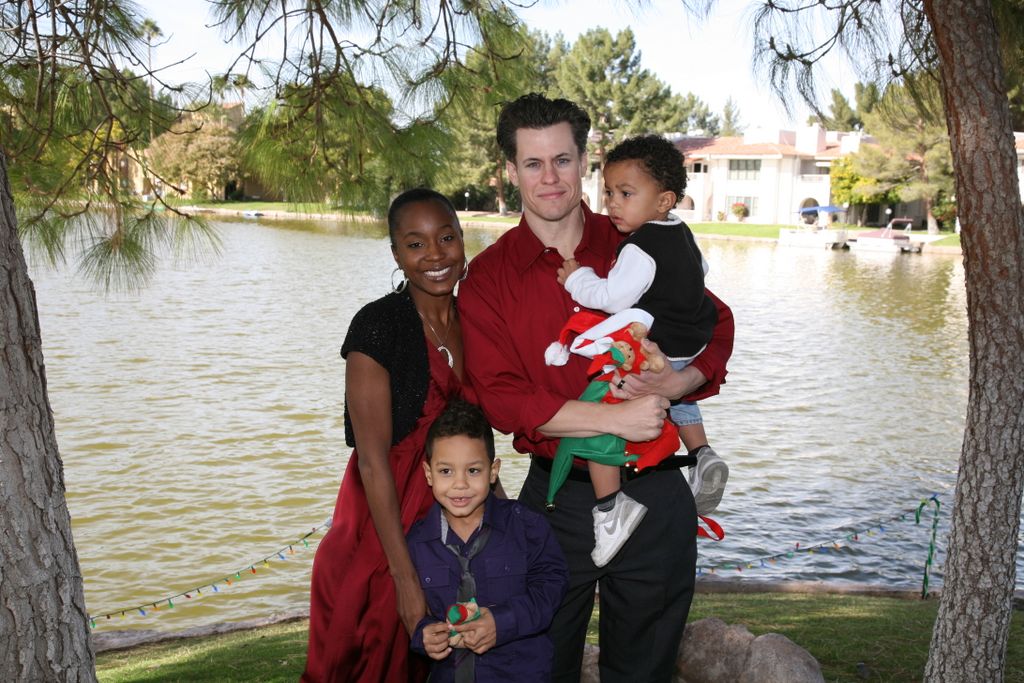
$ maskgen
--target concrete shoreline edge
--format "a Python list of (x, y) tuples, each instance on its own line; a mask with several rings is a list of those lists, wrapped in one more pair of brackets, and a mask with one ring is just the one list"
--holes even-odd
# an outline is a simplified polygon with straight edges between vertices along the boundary
[[(94, 650), (98, 653), (129, 649), (144, 645), (238, 632), (309, 619), (309, 607), (304, 607), (272, 614), (262, 618), (230, 622), (221, 622), (174, 631), (142, 630), (108, 630), (92, 631), (91, 638)], [(890, 598), (912, 600), (920, 599), (920, 591), (869, 584), (859, 584), (817, 581), (781, 581), (701, 577), (697, 578), (696, 593), (767, 593), (824, 594)], [(1013, 607), (1018, 610), (1024, 610), (1024, 590), (1018, 590), (1014, 592)], [(933, 600), (939, 598), (940, 590), (930, 592), (928, 599)]]

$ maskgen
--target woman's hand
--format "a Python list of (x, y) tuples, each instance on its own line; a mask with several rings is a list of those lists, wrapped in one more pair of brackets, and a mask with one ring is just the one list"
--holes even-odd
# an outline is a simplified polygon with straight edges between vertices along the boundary
[(413, 634), (418, 623), (427, 613), (426, 601), (417, 576), (414, 574), (410, 577), (394, 576), (397, 608), (401, 620), (409, 635)]

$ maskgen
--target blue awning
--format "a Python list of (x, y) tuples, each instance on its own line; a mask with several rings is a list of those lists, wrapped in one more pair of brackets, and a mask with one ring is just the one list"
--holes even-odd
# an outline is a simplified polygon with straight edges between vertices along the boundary
[(835, 213), (846, 212), (845, 208), (832, 205), (827, 205), (825, 206), (815, 206), (803, 208), (797, 211), (799, 213)]

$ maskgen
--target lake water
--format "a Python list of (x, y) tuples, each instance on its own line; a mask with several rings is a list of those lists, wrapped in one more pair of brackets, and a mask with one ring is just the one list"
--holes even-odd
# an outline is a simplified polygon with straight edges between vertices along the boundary
[[(162, 266), (150, 286), (136, 295), (105, 296), (72, 275), (33, 265), (49, 385), (89, 612), (100, 617), (96, 627), (176, 629), (211, 622), (254, 618), (305, 605), (316, 533), (307, 546), (298, 539), (329, 517), (348, 453), (343, 437), (344, 365), (338, 351), (352, 313), (389, 290), (392, 261), (382, 226), (363, 224), (222, 222), (224, 253), (187, 266)], [(736, 348), (722, 395), (703, 403), (707, 432), (732, 469), (729, 488), (716, 517), (729, 534), (724, 542), (700, 541), (701, 572), (756, 578), (821, 579), (919, 589), (931, 531), (932, 503), (916, 526), (913, 511), (935, 492), (942, 505), (933, 586), (939, 585), (967, 397), (968, 358), (963, 267), (959, 256), (873, 254), (778, 247), (772, 243), (699, 240), (710, 266), (709, 285), (732, 306), (737, 322)], [(501, 438), (502, 478), (509, 492), (518, 491), (528, 463)], [(468, 230), (471, 254), (497, 238), (497, 231)]]

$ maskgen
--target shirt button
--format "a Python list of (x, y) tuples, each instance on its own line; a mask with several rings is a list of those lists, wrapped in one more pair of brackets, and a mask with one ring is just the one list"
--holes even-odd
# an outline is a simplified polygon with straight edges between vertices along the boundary
[(426, 578), (425, 579), (425, 583), (428, 583), (428, 585), (431, 581), (432, 580), (428, 577)]
[(580, 307), (578, 306), (574, 306), (573, 309), (574, 312), (580, 312)]

